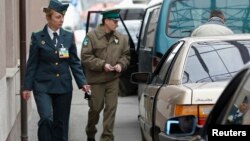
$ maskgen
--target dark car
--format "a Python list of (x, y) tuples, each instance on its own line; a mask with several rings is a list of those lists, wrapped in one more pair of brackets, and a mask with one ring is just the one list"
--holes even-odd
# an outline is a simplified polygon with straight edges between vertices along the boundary
[[(165, 133), (161, 133), (160, 137), (160, 141), (181, 140), (200, 140), (207, 141), (205, 140), (225, 139), (221, 137), (223, 136), (228, 138), (231, 137), (236, 137), (240, 140), (248, 140), (249, 138), (248, 132), (250, 131), (249, 124), (250, 126), (250, 62), (245, 67), (240, 70), (237, 74), (230, 82), (225, 89), (216, 103), (207, 120), (204, 126), (202, 127), (197, 126), (197, 118), (191, 115), (180, 116), (171, 118), (166, 121), (165, 128)], [(190, 122), (180, 122), (184, 119)]]

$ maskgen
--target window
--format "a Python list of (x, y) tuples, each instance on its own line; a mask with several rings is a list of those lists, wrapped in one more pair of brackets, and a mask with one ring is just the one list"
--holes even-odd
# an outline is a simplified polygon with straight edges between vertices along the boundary
[[(239, 92), (235, 94), (236, 98), (232, 105), (231, 104), (230, 110), (228, 114), (227, 116), (226, 114), (226, 124), (231, 124), (246, 125), (250, 125), (250, 79), (249, 75), (246, 76), (248, 76), (246, 81), (244, 82), (243, 87), (240, 87), (240, 90), (235, 92)], [(239, 86), (241, 86), (240, 84)]]
[(144, 12), (144, 9), (121, 9), (120, 14), (122, 19), (125, 20), (142, 20)]
[[(154, 40), (154, 37), (152, 37), (153, 36), (155, 35), (156, 25), (158, 21), (159, 15), (160, 6), (158, 6), (153, 8), (147, 9), (146, 14), (144, 18), (143, 25), (141, 33), (140, 41), (141, 43), (140, 47), (148, 47), (147, 43), (148, 43), (147, 39), (148, 40)], [(158, 15), (154, 14), (155, 9), (158, 9), (157, 12)], [(149, 33), (151, 33), (152, 39), (149, 38), (148, 36), (150, 35)], [(154, 16), (153, 15), (157, 17), (151, 18)], [(154, 25), (154, 28), (151, 26)], [(153, 33), (151, 32), (154, 31)], [(153, 20), (155, 21), (152, 21)], [(153, 23), (155, 24), (152, 24)]]
[[(184, 72), (182, 80), (182, 83), (193, 83), (212, 82), (223, 81), (231, 79), (239, 70), (239, 69), (243, 67), (245, 63), (249, 61), (250, 59), (249, 55), (250, 41), (226, 41), (228, 42), (221, 41), (216, 42), (201, 42), (192, 44), (192, 45), (189, 51)], [(232, 57), (234, 60), (232, 63)]]
[[(130, 35), (131, 35), (131, 37), (135, 45), (136, 48), (137, 46), (136, 47), (138, 40), (137, 36), (139, 32), (141, 24), (141, 20), (125, 20), (124, 23), (126, 26)], [(117, 30), (118, 31), (126, 35), (128, 34), (125, 28), (119, 20)]]
[(148, 48), (152, 48), (154, 47), (155, 35), (157, 25), (159, 17), (160, 9), (161, 8), (156, 8), (158, 9), (154, 9), (152, 12), (152, 16), (150, 18), (152, 19), (150, 19), (148, 28), (146, 34), (146, 47)]
[(213, 9), (219, 9), (223, 11), (225, 15), (226, 19), (226, 25), (236, 33), (248, 33), (250, 32), (250, 28), (249, 24), (250, 20), (249, 12), (250, 14), (249, 4), (249, 0), (242, 0), (238, 1), (232, 0), (181, 0), (175, 0), (170, 4), (170, 8), (169, 10), (170, 12), (168, 16), (168, 23), (165, 25), (167, 26), (166, 30), (166, 34), (171, 37), (185, 37), (190, 35), (194, 28), (206, 22), (207, 22), (208, 19), (210, 15), (210, 11)]

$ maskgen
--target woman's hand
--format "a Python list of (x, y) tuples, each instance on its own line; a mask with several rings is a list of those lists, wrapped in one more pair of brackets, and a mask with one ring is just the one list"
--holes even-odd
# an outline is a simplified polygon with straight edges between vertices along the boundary
[(27, 101), (28, 101), (31, 95), (31, 91), (27, 90), (24, 90), (22, 93), (22, 98)]
[(82, 91), (87, 92), (89, 92), (91, 87), (89, 86), (91, 85), (83, 85), (82, 90)]

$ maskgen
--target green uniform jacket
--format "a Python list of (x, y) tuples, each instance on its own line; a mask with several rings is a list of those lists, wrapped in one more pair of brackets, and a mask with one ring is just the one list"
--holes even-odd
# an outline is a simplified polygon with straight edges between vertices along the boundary
[[(60, 28), (60, 34), (58, 40), (57, 47), (54, 46), (50, 37), (47, 31), (47, 26), (45, 26), (43, 30), (32, 34), (30, 47), (29, 58), (27, 64), (27, 68), (25, 77), (25, 81), (23, 89), (26, 90), (33, 90), (38, 92), (53, 93), (67, 93), (73, 90), (72, 84), (72, 80), (71, 71), (74, 76), (76, 82), (79, 88), (82, 88), (83, 85), (87, 83), (86, 79), (83, 73), (80, 60), (77, 56), (77, 52), (76, 47), (74, 40), (73, 34)], [(59, 50), (62, 46), (62, 43), (64, 48), (66, 48), (69, 52), (69, 58), (59, 58)]]
[(97, 27), (97, 28), (87, 34), (83, 42), (81, 54), (82, 61), (85, 67), (85, 71), (87, 79), (89, 84), (101, 83), (110, 81), (115, 79), (119, 77), (120, 73), (114, 71), (112, 72), (106, 72), (104, 71), (104, 67), (105, 63), (111, 64), (113, 66), (119, 63), (122, 67), (122, 71), (126, 70), (127, 66), (129, 65), (130, 59), (130, 48), (127, 36), (123, 35), (120, 33), (116, 31), (114, 33), (111, 37), (109, 41), (107, 40), (105, 36), (104, 27), (100, 26)]

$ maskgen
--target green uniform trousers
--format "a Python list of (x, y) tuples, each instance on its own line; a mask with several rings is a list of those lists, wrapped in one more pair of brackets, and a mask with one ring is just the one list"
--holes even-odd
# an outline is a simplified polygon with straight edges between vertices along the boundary
[(114, 127), (115, 117), (117, 106), (119, 87), (119, 78), (112, 80), (113, 81), (97, 84), (91, 84), (92, 96), (88, 103), (90, 108), (88, 114), (88, 122), (86, 128), (86, 133), (89, 138), (94, 138), (97, 131), (96, 125), (99, 121), (100, 113), (104, 107), (103, 118), (103, 132), (101, 136), (100, 141), (114, 141), (113, 129)]

